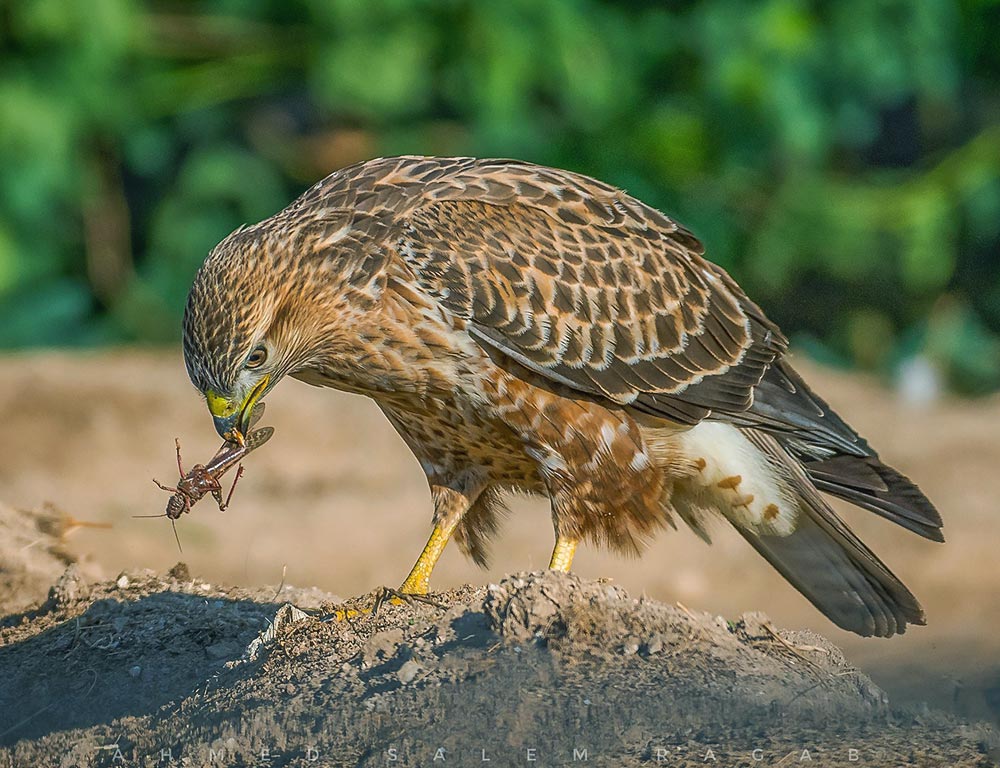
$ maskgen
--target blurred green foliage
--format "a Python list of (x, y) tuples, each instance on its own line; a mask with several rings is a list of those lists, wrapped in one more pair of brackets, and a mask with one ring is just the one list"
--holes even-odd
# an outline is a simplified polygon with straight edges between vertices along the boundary
[(1000, 387), (1000, 4), (987, 0), (837, 0), (710, 0), (672, 3), (583, 0), (201, 0), (197, 2), (8, 0), (0, 16), (0, 346), (79, 345), (127, 341), (176, 341), (185, 293), (195, 270), (211, 246), (240, 224), (265, 218), (336, 167), (373, 156), (404, 153), (509, 156), (578, 170), (612, 182), (683, 221), (791, 335), (825, 358), (885, 371), (919, 352), (928, 356), (965, 392)]

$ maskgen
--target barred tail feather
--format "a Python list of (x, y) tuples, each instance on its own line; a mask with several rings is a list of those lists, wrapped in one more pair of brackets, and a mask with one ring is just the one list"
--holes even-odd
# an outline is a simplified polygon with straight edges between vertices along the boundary
[(824, 614), (840, 627), (864, 636), (888, 637), (903, 632), (908, 624), (925, 624), (924, 612), (916, 598), (864, 543), (854, 535), (818, 493), (801, 465), (783, 449), (774, 437), (755, 430), (745, 430), (746, 437), (761, 450), (794, 491), (798, 499), (798, 515), (791, 533), (780, 536), (758, 528), (736, 525), (737, 529), (759, 553)]

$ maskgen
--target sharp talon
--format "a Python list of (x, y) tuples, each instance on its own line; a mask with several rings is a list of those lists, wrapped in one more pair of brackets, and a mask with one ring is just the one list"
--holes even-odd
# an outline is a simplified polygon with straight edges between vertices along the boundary
[(368, 612), (366, 610), (362, 610), (343, 608), (339, 608), (321, 619), (322, 622), (342, 622), (363, 616)]
[(387, 587), (380, 587), (376, 592), (371, 608), (352, 608), (340, 607), (336, 608), (322, 618), (322, 622), (339, 622), (348, 621), (366, 616), (375, 616), (386, 603), (397, 606), (416, 603), (421, 603), (430, 605), (441, 610), (447, 610), (448, 606), (426, 595), (413, 594)]
[(442, 610), (447, 609), (447, 606), (425, 594), (416, 594), (398, 590), (387, 587), (381, 587), (377, 592), (375, 601), (372, 610), (373, 615), (377, 614), (383, 605), (387, 602), (394, 605), (412, 604), (417, 602), (433, 606)]

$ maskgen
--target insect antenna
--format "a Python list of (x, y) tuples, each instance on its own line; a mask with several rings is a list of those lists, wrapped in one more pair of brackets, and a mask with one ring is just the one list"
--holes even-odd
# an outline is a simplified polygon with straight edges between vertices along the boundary
[(183, 553), (183, 549), (180, 541), (176, 526), (176, 521), (173, 519), (171, 519), (171, 523), (176, 542), (180, 553)]
[[(183, 553), (183, 550), (176, 527), (176, 523), (174, 519), (171, 519), (171, 524), (179, 552)], [(160, 514), (138, 515), (133, 515), (130, 517), (135, 518), (150, 519), (154, 518), (169, 517), (165, 512)]]

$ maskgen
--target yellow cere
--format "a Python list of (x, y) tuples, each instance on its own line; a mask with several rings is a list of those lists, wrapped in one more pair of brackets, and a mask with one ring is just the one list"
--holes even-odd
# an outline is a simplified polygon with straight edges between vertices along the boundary
[(215, 393), (211, 389), (205, 393), (210, 412), (214, 418), (227, 418), (237, 411), (238, 406), (228, 399)]

